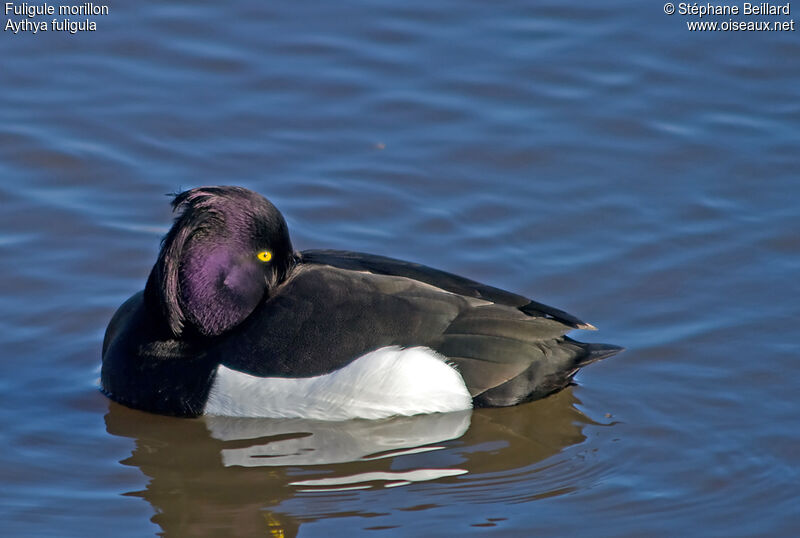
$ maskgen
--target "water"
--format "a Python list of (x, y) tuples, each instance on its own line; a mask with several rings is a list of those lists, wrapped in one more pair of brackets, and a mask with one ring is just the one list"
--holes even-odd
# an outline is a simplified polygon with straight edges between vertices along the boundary
[[(684, 18), (636, 1), (566, 5), (561, 2), (330, 3), (165, 1), (150, 5), (114, 2), (93, 33), (2, 34), (0, 54), (0, 287), (0, 529), (5, 536), (194, 536), (455, 535), (756, 536), (795, 535), (800, 527), (800, 435), (797, 424), (800, 239), (800, 98), (800, 46), (796, 32), (687, 32)], [(296, 247), (360, 250), (417, 261), (503, 287), (565, 309), (601, 328), (576, 337), (624, 345), (628, 352), (580, 372), (575, 386), (548, 399), (514, 408), (341, 425), (296, 421), (183, 420), (142, 414), (109, 402), (96, 390), (103, 330), (114, 309), (143, 284), (171, 218), (164, 194), (194, 185), (240, 184), (265, 194), (286, 214)]]

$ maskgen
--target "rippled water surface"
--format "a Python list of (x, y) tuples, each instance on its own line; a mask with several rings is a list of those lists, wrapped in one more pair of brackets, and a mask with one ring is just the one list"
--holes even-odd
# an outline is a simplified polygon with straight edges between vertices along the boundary
[[(423, 535), (788, 536), (800, 533), (800, 432), (798, 428), (800, 285), (800, 43), (797, 32), (687, 32), (687, 18), (641, 2), (221, 2), (169, 1), (152, 3), (114, 2), (93, 33), (0, 35), (0, 475), (0, 534), (7, 536), (240, 536)], [(361, 250), (425, 263), (524, 294), (574, 313), (601, 328), (598, 333), (575, 332), (579, 338), (625, 345), (628, 352), (581, 371), (575, 385), (552, 397), (515, 408), (337, 424), (308, 421), (205, 419), (188, 420), (148, 415), (109, 402), (96, 388), (103, 331), (116, 306), (143, 285), (171, 218), (165, 194), (194, 185), (240, 184), (266, 194), (286, 215), (296, 247)]]

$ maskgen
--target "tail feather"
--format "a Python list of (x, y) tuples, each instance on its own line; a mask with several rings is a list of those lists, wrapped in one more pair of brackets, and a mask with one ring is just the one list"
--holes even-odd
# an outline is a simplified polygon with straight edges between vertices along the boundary
[(585, 349), (586, 354), (578, 358), (575, 364), (574, 363), (575, 368), (581, 368), (585, 366), (612, 356), (625, 350), (624, 347), (609, 344), (589, 343), (581, 343), (581, 346)]
[[(475, 407), (492, 407), (513, 405), (525, 401), (539, 399), (559, 390), (570, 384), (574, 375), (584, 366), (611, 356), (622, 351), (622, 347), (611, 345), (580, 342), (564, 337), (534, 346), (527, 346), (529, 365), (522, 373), (506, 372), (514, 376), (506, 381), (483, 390), (472, 392)], [(466, 378), (468, 386), (472, 384)]]

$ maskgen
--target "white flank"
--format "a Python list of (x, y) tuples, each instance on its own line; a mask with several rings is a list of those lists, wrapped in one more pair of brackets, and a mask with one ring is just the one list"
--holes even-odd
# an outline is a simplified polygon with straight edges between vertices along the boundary
[(391, 416), (456, 411), (472, 408), (471, 397), (459, 373), (447, 363), (445, 358), (429, 348), (419, 347), (403, 349), (392, 345), (369, 353), (342, 368), (329, 374), (307, 378), (258, 377), (230, 369), (222, 365), (218, 366), (215, 380), (205, 407), (205, 414), (212, 415), (250, 417), (299, 418), (327, 420), (345, 420), (355, 418), (377, 419)]

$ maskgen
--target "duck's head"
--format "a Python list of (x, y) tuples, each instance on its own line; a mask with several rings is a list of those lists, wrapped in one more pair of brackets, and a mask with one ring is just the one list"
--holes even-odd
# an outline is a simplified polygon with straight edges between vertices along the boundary
[(148, 280), (145, 296), (149, 306), (159, 310), (171, 333), (177, 337), (187, 329), (205, 336), (217, 336), (237, 325), (250, 315), (262, 299), (285, 278), (295, 259), (286, 223), (280, 212), (261, 195), (240, 187), (219, 186), (195, 188), (177, 195), (171, 204), (178, 214), (172, 227), (163, 240), (160, 253)]

